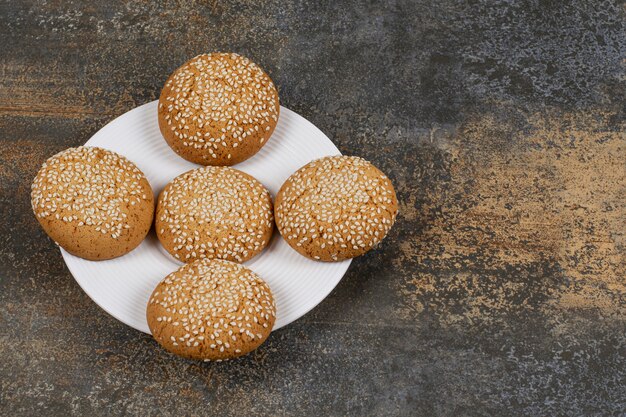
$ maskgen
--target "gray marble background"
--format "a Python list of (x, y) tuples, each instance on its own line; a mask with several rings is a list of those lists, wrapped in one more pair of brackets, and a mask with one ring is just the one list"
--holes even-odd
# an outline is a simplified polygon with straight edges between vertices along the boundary
[[(472, 1), (144, 1), (0, 1), (0, 415), (117, 415), (498, 416), (626, 416), (626, 238), (626, 161), (624, 117), (626, 39), (623, 2), (570, 0)], [(327, 299), (302, 319), (272, 334), (267, 343), (251, 355), (231, 363), (203, 364), (176, 358), (161, 350), (151, 338), (123, 325), (98, 308), (74, 282), (57, 249), (39, 228), (30, 210), (29, 186), (40, 164), (53, 153), (83, 143), (112, 118), (156, 98), (169, 73), (193, 55), (214, 50), (239, 52), (261, 64), (279, 87), (281, 103), (312, 121), (345, 153), (365, 156), (391, 177), (401, 202), (398, 222), (380, 248), (354, 261), (344, 279)]]

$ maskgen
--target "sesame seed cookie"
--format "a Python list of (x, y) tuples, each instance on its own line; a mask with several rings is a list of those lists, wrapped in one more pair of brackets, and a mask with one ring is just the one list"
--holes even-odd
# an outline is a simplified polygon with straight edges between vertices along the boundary
[(46, 233), (65, 250), (79, 257), (91, 260), (102, 260), (114, 258), (126, 254), (140, 244), (150, 229), (154, 213), (154, 197), (151, 187), (143, 173), (130, 161), (124, 157), (111, 151), (95, 147), (79, 147), (67, 149), (53, 156), (45, 162), (34, 179), (31, 189), (31, 201), (33, 212)]
[(270, 334), (275, 321), (275, 302), (269, 286), (258, 276), (248, 268), (229, 261), (203, 258), (185, 265), (168, 276), (157, 285), (150, 298), (147, 308), (147, 318), (149, 327), (153, 336), (159, 344), (172, 353), (191, 359), (214, 360), (223, 360), (245, 355), (260, 346)]
[(275, 215), (278, 228), (281, 234), (290, 246), (303, 255), (316, 260), (329, 261), (338, 261), (363, 255), (383, 239), (393, 224), (397, 215), (398, 203), (394, 189), (389, 179), (378, 169), (362, 158), (347, 156), (332, 156), (316, 160), (304, 166), (290, 176), (282, 186), (276, 198)]
[(269, 243), (273, 230), (273, 208), (271, 196), (267, 190), (258, 180), (247, 174), (232, 168), (208, 166), (189, 171), (177, 177), (165, 187), (159, 197), (156, 215), (156, 227), (157, 235), (162, 244), (171, 255), (184, 262), (189, 262), (206, 257), (242, 262), (250, 259), (262, 251)]
[(257, 65), (248, 59), (235, 53), (212, 53), (197, 56), (178, 68), (168, 79), (161, 93), (158, 108), (158, 121), (161, 132), (167, 142), (175, 152), (185, 159), (201, 165), (228, 166), (241, 162), (256, 154), (272, 135), (277, 123), (280, 109), (278, 93), (270, 77)]

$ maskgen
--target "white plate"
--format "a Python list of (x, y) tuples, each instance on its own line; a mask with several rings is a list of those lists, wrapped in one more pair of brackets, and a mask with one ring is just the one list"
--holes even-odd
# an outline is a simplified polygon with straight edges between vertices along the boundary
[[(145, 312), (149, 297), (158, 282), (181, 265), (162, 248), (152, 229), (143, 243), (129, 254), (112, 260), (93, 262), (76, 257), (61, 249), (64, 260), (79, 285), (101, 308), (120, 321), (140, 331), (149, 333)], [(277, 301), (277, 318), (274, 330), (286, 325), (299, 318), (321, 302), (339, 282), (350, 264), (350, 260), (334, 263), (315, 262), (300, 255), (288, 246), (276, 230), (271, 243), (262, 253), (245, 264), (268, 282)], [(181, 158), (172, 151), (160, 134), (157, 119), (157, 100), (128, 112), (112, 121), (95, 134), (86, 144), (112, 150), (129, 158), (146, 174), (156, 196), (168, 182), (180, 174), (198, 166)], [(304, 118), (282, 106), (278, 124), (268, 143), (253, 157), (235, 167), (252, 175), (265, 185), (274, 198), (282, 184), (293, 172), (313, 159), (340, 153), (328, 137)]]

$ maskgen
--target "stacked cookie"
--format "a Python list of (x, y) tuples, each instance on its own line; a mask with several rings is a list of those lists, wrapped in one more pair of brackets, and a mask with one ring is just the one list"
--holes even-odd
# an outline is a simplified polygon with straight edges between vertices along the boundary
[(161, 191), (155, 208), (153, 193), (145, 176), (134, 164), (122, 156), (100, 148), (78, 147), (61, 152), (44, 163), (32, 185), (32, 206), (37, 218), (48, 235), (71, 254), (91, 260), (109, 259), (129, 253), (146, 237), (154, 218), (156, 234), (164, 249), (185, 265), (161, 281), (151, 295), (146, 311), (149, 327), (156, 341), (168, 351), (187, 358), (220, 361), (244, 355), (259, 347), (270, 334), (276, 318), (275, 303), (270, 287), (262, 278), (240, 264), (259, 254), (269, 244), (275, 223), (284, 240), (300, 254), (316, 261), (340, 261), (364, 254), (380, 242), (394, 223), (399, 204), (390, 180), (373, 165), (359, 157), (333, 156), (311, 161), (287, 179), (276, 196), (275, 207), (267, 189), (252, 176), (230, 167), (253, 156), (270, 138), (277, 124), (280, 108), (277, 90), (268, 75), (250, 60), (236, 54), (214, 53), (195, 57), (176, 70), (167, 81), (158, 100), (158, 119), (161, 133), (171, 149), (183, 158), (202, 165), (175, 178)]

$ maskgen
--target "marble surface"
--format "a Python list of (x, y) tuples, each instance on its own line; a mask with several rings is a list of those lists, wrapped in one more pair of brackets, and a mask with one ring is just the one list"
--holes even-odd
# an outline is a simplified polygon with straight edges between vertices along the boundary
[[(623, 3), (615, 1), (432, 1), (346, 2), (220, 1), (24, 1), (0, 1), (0, 328), (0, 413), (4, 415), (193, 415), (606, 416), (626, 413), (626, 142), (624, 113), (626, 37)], [(56, 151), (83, 143), (112, 118), (156, 98), (169, 73), (191, 56), (213, 50), (241, 52), (259, 63), (276, 81), (282, 104), (307, 117), (331, 138), (343, 153), (364, 156), (389, 175), (396, 187), (401, 206), (397, 223), (380, 248), (354, 261), (342, 282), (322, 304), (298, 321), (278, 331), (257, 352), (231, 363), (207, 364), (178, 359), (161, 350), (151, 338), (121, 324), (98, 308), (79, 288), (64, 265), (59, 252), (41, 230), (30, 210), (29, 188), (39, 165)]]

